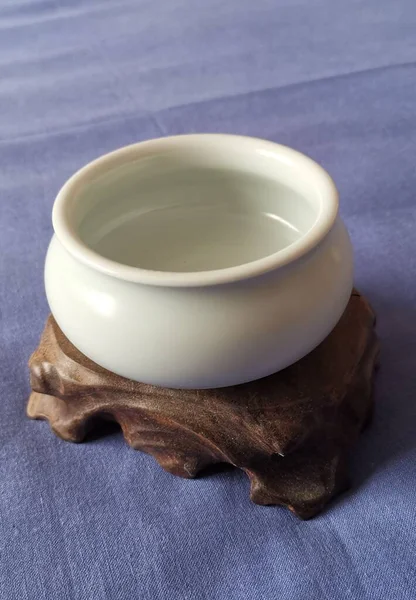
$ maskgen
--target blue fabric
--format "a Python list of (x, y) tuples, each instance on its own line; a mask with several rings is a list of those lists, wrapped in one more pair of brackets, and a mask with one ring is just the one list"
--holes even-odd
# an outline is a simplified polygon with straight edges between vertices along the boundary
[[(416, 160), (416, 5), (414, 0), (89, 0), (0, 0), (0, 599), (134, 599), (213, 600), (416, 599), (416, 436), (415, 432), (416, 308)], [(48, 311), (43, 288), (43, 262), (51, 230), (51, 208), (56, 192), (69, 175), (89, 160), (121, 145), (162, 135), (197, 131), (221, 131), (261, 136), (296, 147), (319, 161), (333, 174), (341, 192), (342, 210), (356, 250), (356, 285), (367, 295), (378, 313), (382, 352), (373, 426), (360, 440), (352, 459), (353, 488), (314, 520), (303, 523), (281, 508), (255, 506), (248, 500), (248, 482), (242, 473), (229, 470), (192, 482), (164, 473), (149, 456), (130, 450), (119, 433), (76, 447), (53, 436), (46, 423), (29, 421), (24, 414), (28, 388), (27, 360), (38, 341)]]

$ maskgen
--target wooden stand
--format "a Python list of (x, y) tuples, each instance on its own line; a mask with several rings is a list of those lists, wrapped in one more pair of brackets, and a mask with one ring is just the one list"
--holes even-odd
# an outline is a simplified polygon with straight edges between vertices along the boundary
[(365, 299), (355, 291), (341, 320), (324, 342), (310, 354), (284, 371), (251, 383), (229, 388), (206, 390), (172, 390), (134, 382), (101, 368), (78, 351), (63, 334), (52, 317), (48, 318), (39, 346), (30, 359), (32, 392), (27, 407), (28, 417), (47, 419), (53, 431), (66, 441), (82, 442), (89, 428), (99, 425), (101, 419), (112, 419), (119, 423), (126, 441), (134, 448), (151, 454), (164, 469), (175, 475), (191, 478), (207, 465), (225, 462), (245, 470), (251, 482), (251, 499), (257, 504), (283, 504), (301, 518), (309, 518), (318, 513), (333, 496), (348, 487), (347, 458), (349, 449), (370, 417), (372, 408), (372, 383), (379, 343), (374, 331), (374, 314)]

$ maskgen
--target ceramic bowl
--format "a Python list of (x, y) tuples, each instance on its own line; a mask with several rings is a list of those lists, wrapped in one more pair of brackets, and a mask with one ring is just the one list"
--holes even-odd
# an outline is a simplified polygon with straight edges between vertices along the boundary
[(82, 353), (106, 369), (133, 380), (175, 388), (211, 388), (239, 384), (275, 373), (306, 355), (323, 340), (339, 320), (351, 295), (353, 271), (352, 251), (348, 235), (338, 213), (338, 194), (332, 179), (318, 164), (295, 150), (263, 140), (237, 136), (202, 134), (157, 139), (121, 148), (88, 164), (69, 179), (57, 196), (53, 210), (54, 235), (47, 254), (45, 274), (47, 296), (52, 313), (63, 332)]

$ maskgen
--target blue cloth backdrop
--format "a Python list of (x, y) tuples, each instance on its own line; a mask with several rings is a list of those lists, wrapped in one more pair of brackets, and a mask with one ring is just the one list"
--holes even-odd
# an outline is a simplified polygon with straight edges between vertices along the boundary
[[(127, 600), (261, 600), (416, 599), (416, 167), (416, 0), (0, 0), (0, 599)], [(357, 447), (352, 460), (353, 489), (313, 520), (302, 523), (284, 509), (252, 505), (248, 498), (248, 481), (241, 472), (227, 471), (189, 482), (162, 472), (152, 458), (128, 448), (119, 432), (80, 446), (57, 440), (46, 423), (29, 421), (24, 414), (28, 388), (27, 359), (37, 343), (48, 311), (43, 288), (43, 262), (51, 230), (51, 208), (56, 192), (69, 175), (92, 158), (123, 145), (161, 135), (208, 131), (246, 134), (268, 138), (295, 147), (321, 162), (334, 176), (341, 192), (343, 216), (350, 230), (356, 254), (356, 286), (369, 297), (378, 314), (382, 351), (374, 422)]]

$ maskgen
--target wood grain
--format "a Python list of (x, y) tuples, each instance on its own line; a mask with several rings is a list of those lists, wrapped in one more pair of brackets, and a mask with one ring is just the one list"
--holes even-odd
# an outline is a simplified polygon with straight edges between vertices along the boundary
[(378, 341), (374, 330), (375, 318), (368, 302), (355, 291), (341, 320), (324, 342), (310, 354), (284, 371), (254, 382), (228, 388), (205, 390), (172, 390), (130, 381), (101, 368), (78, 351), (62, 333), (51, 315), (48, 319), (39, 346), (30, 359), (31, 383), (32, 392), (27, 407), (28, 416), (35, 419), (47, 419), (53, 431), (66, 441), (81, 442), (92, 427), (100, 427), (101, 419), (111, 419), (120, 424), (126, 442), (134, 448), (151, 454), (164, 469), (175, 475), (191, 478), (208, 465), (225, 462), (244, 470), (251, 481), (251, 499), (257, 504), (278, 504), (286, 506), (301, 518), (309, 518), (318, 513), (332, 497), (348, 487), (347, 459), (349, 450), (371, 415), (373, 374), (378, 353)]

